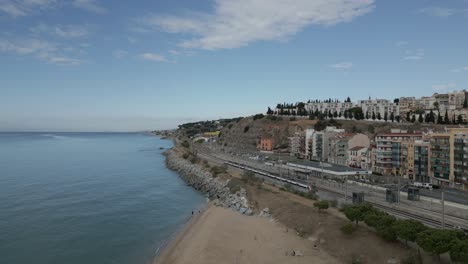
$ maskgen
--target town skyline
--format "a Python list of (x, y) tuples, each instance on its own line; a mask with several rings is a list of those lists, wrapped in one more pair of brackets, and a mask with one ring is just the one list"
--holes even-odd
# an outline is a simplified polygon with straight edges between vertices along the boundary
[(121, 0), (111, 4), (97, 0), (72, 0), (18, 1), (6, 0), (0, 2), (0, 22), (3, 26), (0, 32), (0, 131), (130, 131), (171, 128), (185, 122), (250, 115), (264, 111), (264, 106), (284, 101), (298, 101), (305, 97), (340, 98), (344, 95), (354, 98), (389, 98), (420, 95), (468, 88), (468, 65), (464, 56), (468, 42), (465, 32), (467, 3), (461, 0), (447, 2), (431, 1), (318, 0), (314, 1), (295, 0), (293, 6), (277, 0), (265, 4), (261, 0), (245, 1), (212, 0), (201, 3), (185, 0), (166, 2), (143, 1), (136, 4)]

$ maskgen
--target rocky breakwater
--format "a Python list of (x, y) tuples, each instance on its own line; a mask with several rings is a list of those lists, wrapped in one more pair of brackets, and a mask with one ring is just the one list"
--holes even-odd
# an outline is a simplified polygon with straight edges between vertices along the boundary
[(189, 185), (205, 194), (209, 199), (213, 201), (214, 205), (232, 209), (238, 211), (243, 214), (249, 215), (253, 215), (253, 211), (250, 207), (248, 201), (246, 191), (244, 188), (240, 188), (238, 192), (232, 193), (228, 186), (229, 180), (223, 180), (218, 177), (213, 177), (212, 173), (206, 170), (198, 164), (193, 164), (189, 161), (177, 155), (178, 154), (172, 149), (165, 152), (166, 160), (166, 164), (169, 169), (176, 171), (185, 182)]

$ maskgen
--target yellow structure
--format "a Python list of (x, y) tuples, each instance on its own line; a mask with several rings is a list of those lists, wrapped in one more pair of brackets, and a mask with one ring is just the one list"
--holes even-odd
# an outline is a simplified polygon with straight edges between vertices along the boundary
[(217, 131), (213, 132), (207, 132), (203, 133), (203, 136), (208, 137), (218, 137), (220, 133), (220, 131)]

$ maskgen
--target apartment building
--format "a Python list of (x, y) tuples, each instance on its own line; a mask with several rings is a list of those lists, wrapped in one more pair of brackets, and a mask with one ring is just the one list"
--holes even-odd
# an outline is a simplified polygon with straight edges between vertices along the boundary
[(305, 107), (308, 112), (315, 112), (317, 111), (321, 113), (326, 113), (324, 112), (331, 113), (340, 113), (343, 115), (345, 111), (355, 107), (355, 105), (351, 102), (309, 102), (311, 103), (307, 103)]
[(306, 144), (305, 151), (305, 155), (309, 160), (324, 161), (328, 161), (330, 143), (329, 145), (329, 139), (340, 133), (345, 133), (345, 129), (338, 129), (335, 127), (327, 127), (322, 131), (318, 131), (311, 129), (306, 130), (305, 142)]
[(357, 106), (361, 107), (364, 114), (371, 116), (373, 112), (376, 115), (380, 114), (383, 119), (386, 113), (389, 118), (393, 112), (394, 117), (395, 116), (399, 116), (400, 114), (400, 109), (398, 104), (385, 99), (371, 99), (367, 100), (359, 100)]
[(468, 128), (453, 128), (444, 133), (438, 133), (430, 135), (430, 148), (431, 170), (432, 182), (436, 184), (467, 190), (468, 188)]
[[(375, 155), (375, 165), (373, 171), (383, 175), (397, 175), (394, 173), (400, 174), (401, 172), (402, 161), (400, 159), (401, 154), (403, 151), (401, 142), (409, 142), (422, 139), (422, 133), (408, 133), (407, 131), (398, 129), (392, 129), (390, 133), (383, 133), (377, 134), (375, 140), (376, 144)], [(396, 165), (397, 170), (393, 169)]]
[(315, 130), (313, 129), (306, 129), (305, 134), (305, 158), (309, 160), (311, 160), (313, 155), (312, 156), (313, 150), (313, 136), (315, 132)]
[(400, 115), (402, 118), (406, 118), (407, 113), (410, 112), (414, 112), (416, 109), (416, 98), (414, 97), (400, 97), (399, 100), (399, 107)]
[(368, 136), (360, 133), (356, 134), (350, 133), (339, 133), (331, 137), (330, 137), (328, 142), (329, 146), (328, 156), (327, 160), (332, 163), (342, 165), (348, 165), (349, 161), (349, 149), (357, 147), (361, 147), (368, 148), (370, 144), (370, 141)]
[(430, 149), (430, 145), (428, 141), (418, 140), (403, 141), (397, 140), (392, 143), (392, 174), (402, 176), (416, 182), (430, 182), (430, 161), (429, 157)]
[(302, 132), (296, 132), (293, 137), (289, 137), (289, 150), (290, 156), (294, 156), (299, 158), (303, 158), (305, 154), (305, 134)]
[(347, 165), (354, 168), (359, 168), (369, 170), (371, 169), (371, 164), (370, 153), (369, 148), (360, 146), (355, 146), (357, 147), (351, 148), (348, 151), (348, 163)]

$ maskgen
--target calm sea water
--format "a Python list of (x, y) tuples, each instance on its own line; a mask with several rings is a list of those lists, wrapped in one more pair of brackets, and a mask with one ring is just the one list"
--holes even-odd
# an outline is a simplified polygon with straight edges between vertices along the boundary
[(73, 133), (0, 133), (0, 264), (50, 264), (54, 263), (67, 264), (95, 263), (100, 264), (143, 264), (150, 263), (157, 248), (173, 234), (186, 220), (192, 212), (204, 204), (204, 197), (184, 184), (176, 174), (166, 168), (160, 147), (168, 148), (173, 145), (170, 141), (143, 134)]

